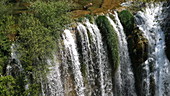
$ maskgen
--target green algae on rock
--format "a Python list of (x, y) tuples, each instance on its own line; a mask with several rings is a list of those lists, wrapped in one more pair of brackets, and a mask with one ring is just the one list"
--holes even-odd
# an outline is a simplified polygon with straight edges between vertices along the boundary
[(118, 45), (118, 37), (115, 31), (115, 28), (114, 30), (111, 24), (110, 24), (106, 16), (99, 16), (96, 20), (98, 26), (101, 31), (102, 37), (103, 35), (103, 40), (106, 40), (106, 44), (107, 42), (108, 49), (111, 53), (112, 54), (108, 54), (111, 60), (111, 64), (114, 64), (111, 66), (115, 67), (113, 68), (115, 72), (116, 71), (119, 65), (119, 62), (120, 58), (119, 60)]

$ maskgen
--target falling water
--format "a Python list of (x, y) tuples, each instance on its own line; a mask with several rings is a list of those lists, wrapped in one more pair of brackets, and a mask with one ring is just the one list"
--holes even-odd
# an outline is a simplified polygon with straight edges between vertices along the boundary
[(107, 17), (113, 27), (117, 33), (119, 41), (119, 48), (120, 62), (120, 66), (118, 67), (118, 71), (116, 72), (115, 77), (116, 78), (115, 82), (114, 82), (116, 86), (115, 87), (115, 95), (118, 96), (136, 96), (134, 85), (134, 76), (132, 72), (131, 65), (131, 63), (129, 55), (127, 46), (126, 35), (125, 35), (123, 27), (119, 20), (117, 12), (114, 12), (115, 22), (108, 16)]
[(90, 90), (89, 92), (88, 90), (88, 95), (95, 94), (97, 93), (99, 89), (98, 88), (100, 87), (96, 87), (96, 90), (95, 88), (94, 90), (92, 86), (96, 86), (95, 81), (96, 80), (98, 80), (98, 75), (93, 72), (95, 72), (94, 63), (91, 56), (93, 56), (90, 54), (92, 54), (90, 46), (90, 41), (89, 41), (90, 39), (87, 32), (86, 28), (83, 24), (79, 23), (77, 27), (78, 33), (80, 36), (79, 41), (80, 39), (80, 43), (82, 47), (80, 50), (82, 53), (81, 52), (82, 56), (82, 60), (83, 64), (81, 65), (85, 66), (84, 71), (84, 75), (87, 76), (88, 84), (86, 84), (87, 88), (91, 89)]
[(88, 96), (105, 96), (109, 96), (113, 95), (112, 88), (112, 84), (111, 69), (109, 64), (107, 55), (106, 48), (104, 48), (104, 44), (103, 44), (101, 35), (99, 30), (95, 24), (91, 24), (87, 19), (84, 25), (80, 23), (78, 25), (77, 29), (79, 34), (81, 38), (80, 37), (82, 49), (80, 49), (82, 52), (82, 56), (83, 62), (86, 66), (87, 74), (87, 78), (90, 90), (91, 91), (86, 91), (88, 92)]
[[(119, 49), (120, 63), (118, 69), (115, 73), (113, 78), (112, 70), (108, 55), (107, 45), (100, 32), (100, 31), (95, 23), (90, 23), (87, 19), (82, 23), (77, 23), (77, 27), (68, 30), (64, 30), (64, 32), (62, 35), (61, 46), (64, 46), (60, 50), (61, 58), (60, 56), (61, 62), (55, 59), (47, 60), (50, 70), (48, 77), (48, 87), (50, 91), (48, 95), (53, 96), (114, 96), (137, 96), (135, 86), (135, 81), (131, 66), (132, 66), (128, 51), (127, 43), (126, 38), (123, 27), (120, 21), (116, 12), (114, 14), (110, 14), (107, 18), (114, 29), (118, 36), (119, 44)], [(136, 15), (136, 19), (137, 25), (149, 42), (148, 54), (149, 56), (147, 60), (142, 64), (143, 71), (142, 80), (141, 79), (142, 85), (142, 92), (141, 96), (170, 96), (170, 75), (168, 74), (170, 70), (169, 62), (165, 55), (164, 48), (165, 48), (164, 33), (161, 28), (161, 20), (165, 18), (165, 15), (160, 15), (162, 11), (162, 3), (157, 4), (146, 5), (148, 6), (143, 12), (139, 11)], [(113, 21), (110, 17), (113, 17)]]
[(80, 69), (80, 65), (79, 58), (77, 50), (77, 47), (72, 33), (68, 30), (64, 30), (64, 36), (63, 34), (64, 44), (66, 49), (65, 49), (68, 53), (68, 55), (70, 55), (72, 67), (74, 77), (75, 89), (78, 96), (84, 96), (84, 86), (83, 79)]
[(61, 73), (59, 68), (60, 64), (57, 59), (56, 55), (54, 55), (53, 58), (53, 60), (48, 59), (47, 61), (49, 68), (49, 74), (47, 76), (48, 83), (48, 87), (47, 90), (44, 90), (47, 91), (48, 90), (47, 94), (48, 92), (48, 94), (45, 95), (50, 96), (64, 96), (63, 87), (61, 79)]
[(136, 20), (139, 28), (143, 32), (145, 36), (148, 40), (149, 42), (149, 46), (148, 50), (149, 50), (148, 56), (149, 56), (148, 58), (143, 65), (145, 66), (143, 67), (146, 71), (146, 75), (143, 80), (143, 89), (145, 89), (144, 94), (145, 92), (146, 96), (151, 95), (151, 90), (149, 89), (155, 89), (154, 92), (155, 96), (170, 96), (170, 73), (169, 75), (170, 68), (169, 64), (170, 64), (165, 54), (165, 38), (164, 33), (161, 28), (161, 22), (165, 17), (165, 15), (162, 15), (163, 3), (160, 3), (156, 4), (148, 4), (146, 9), (142, 12), (143, 11), (139, 11), (136, 16)]
[(11, 58), (13, 61), (14, 59), (17, 64), (15, 65), (19, 68), (20, 72), (22, 70), (22, 66), (20, 60), (18, 58), (18, 54), (16, 50), (17, 45), (13, 44), (12, 43), (11, 50)]
[[(18, 54), (16, 50), (17, 45), (13, 44), (11, 46), (11, 59), (10, 64), (7, 65), (7, 75), (12, 75), (12, 72), (16, 72), (14, 73), (21, 72), (23, 70), (20, 60), (18, 58)], [(17, 70), (17, 71), (14, 70), (18, 69)]]
[[(116, 74), (114, 82), (113, 79), (112, 69), (110, 64), (109, 61), (107, 47), (106, 42), (103, 42), (102, 36), (100, 32), (100, 31), (95, 23), (90, 23), (87, 19), (82, 23), (78, 23), (78, 24), (76, 28), (77, 29), (65, 30), (63, 34), (63, 38), (64, 50), (61, 51), (62, 56), (61, 65), (61, 71), (58, 67), (54, 69), (58, 69), (54, 71), (60, 70), (61, 74), (61, 80), (63, 84), (63, 89), (64, 95), (69, 96), (76, 95), (73, 93), (75, 93), (79, 96), (114, 96), (112, 95), (119, 96), (125, 96), (123, 95), (130, 96), (136, 96), (135, 90), (134, 87), (134, 79), (133, 74), (131, 68), (131, 64), (128, 52), (126, 37), (124, 33), (123, 28), (119, 20), (117, 13), (115, 11), (115, 23), (108, 17), (109, 20), (118, 34), (120, 46), (119, 44), (119, 52), (121, 57), (119, 69)], [(114, 89), (116, 90), (113, 90), (113, 84), (116, 84)]]

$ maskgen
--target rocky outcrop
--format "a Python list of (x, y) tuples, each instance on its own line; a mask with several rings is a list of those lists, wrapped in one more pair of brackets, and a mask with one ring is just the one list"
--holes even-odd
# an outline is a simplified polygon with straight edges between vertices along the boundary
[[(165, 33), (165, 42), (166, 46), (165, 51), (168, 59), (170, 60), (170, 21), (169, 23), (170, 19), (170, 7), (167, 8), (169, 9), (165, 10), (165, 14), (166, 12), (168, 14), (166, 19), (164, 20), (163, 29)], [(168, 3), (166, 3), (168, 4), (163, 6), (169, 6), (170, 6), (170, 2)]]
[(143, 37), (142, 33), (137, 27), (133, 30), (132, 34), (128, 35), (128, 43), (129, 43), (128, 45), (129, 49), (132, 62), (136, 68), (137, 67), (141, 65), (139, 64), (141, 64), (146, 60), (148, 56), (147, 57), (148, 51), (148, 41), (147, 39)]
[(128, 45), (129, 53), (131, 60), (134, 73), (135, 79), (135, 84), (138, 96), (141, 96), (141, 91), (140, 91), (142, 87), (142, 81), (141, 83), (142, 76), (143, 71), (141, 67), (142, 63), (145, 62), (145, 61), (148, 57), (148, 40), (144, 37), (142, 33), (139, 29), (135, 24), (134, 22), (134, 18), (133, 14), (131, 14), (128, 10), (124, 10), (119, 13), (119, 17), (124, 28), (125, 33), (127, 36)]
[(126, 34), (128, 38), (127, 38), (129, 50), (130, 55), (132, 62), (134, 66), (138, 66), (144, 62), (147, 58), (147, 54), (148, 43), (147, 39), (143, 36), (141, 31), (136, 26), (134, 22), (134, 17), (128, 10), (124, 10), (119, 13), (119, 17), (124, 28), (125, 34)]
[(119, 15), (120, 20), (124, 28), (125, 33), (127, 36), (132, 35), (133, 35), (134, 23), (134, 17), (128, 10), (124, 10), (120, 12)]
[(148, 43), (147, 39), (143, 37), (142, 32), (136, 27), (132, 33), (132, 35), (131, 33), (128, 37), (128, 43), (129, 53), (132, 63), (133, 70), (134, 72), (135, 80), (135, 84), (137, 91), (138, 96), (142, 96), (139, 94), (142, 94), (142, 81), (140, 80), (144, 79), (142, 77), (145, 70), (143, 70), (142, 63), (147, 59), (148, 55)]
[[(170, 60), (170, 30), (169, 32), (170, 28), (170, 23), (168, 24), (167, 22), (167, 26), (168, 26), (166, 29), (165, 36), (165, 40), (166, 44), (165, 42), (166, 46), (165, 51), (168, 59)], [(168, 19), (168, 21), (169, 21), (169, 20)]]

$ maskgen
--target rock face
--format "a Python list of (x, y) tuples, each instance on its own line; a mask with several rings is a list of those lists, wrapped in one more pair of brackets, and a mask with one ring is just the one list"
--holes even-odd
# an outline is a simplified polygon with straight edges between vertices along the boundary
[[(165, 42), (166, 46), (165, 51), (168, 59), (170, 60), (170, 21), (169, 23), (170, 19), (170, 7), (167, 8), (169, 9), (165, 10), (167, 12), (164, 12), (168, 14), (166, 19), (164, 21), (163, 27), (165, 34)], [(169, 1), (168, 5), (166, 5), (164, 6), (170, 6), (170, 2)]]
[[(169, 55), (170, 51), (170, 30), (169, 32), (170, 28), (170, 24), (169, 23), (169, 28), (167, 28), (167, 32), (164, 34), (166, 34), (165, 36), (166, 48), (165, 50), (166, 52), (167, 57), (170, 61), (170, 53)], [(168, 19), (168, 21), (169, 21), (169, 20)]]
[(120, 20), (124, 28), (125, 33), (127, 36), (132, 35), (134, 27), (134, 17), (128, 10), (124, 10), (120, 12), (119, 15)]
[[(119, 13), (119, 17), (124, 28), (125, 34), (126, 34), (128, 38), (127, 39), (128, 43), (129, 53), (131, 60), (134, 73), (135, 79), (135, 84), (137, 91), (141, 89), (142, 87), (141, 83), (142, 71), (143, 71), (141, 67), (140, 67), (143, 62), (145, 62), (146, 59), (147, 61), (148, 55), (148, 40), (144, 37), (142, 33), (137, 26), (135, 26), (133, 13), (132, 15), (128, 10), (124, 10)], [(140, 96), (140, 91), (136, 93), (139, 95)]]
[(128, 37), (129, 48), (131, 59), (133, 64), (136, 64), (133, 66), (137, 67), (141, 65), (139, 64), (141, 64), (147, 59), (148, 49), (147, 51), (148, 46), (148, 42), (146, 38), (144, 38), (141, 31), (136, 27), (132, 33), (132, 35), (131, 33)]
[(132, 33), (131, 35), (130, 33), (128, 40), (129, 54), (131, 58), (132, 64), (133, 69), (135, 78), (135, 84), (137, 91), (137, 94), (140, 96), (139, 94), (143, 94), (139, 92), (142, 92), (137, 90), (139, 90), (142, 89), (142, 81), (141, 81), (144, 70), (143, 69), (141, 66), (142, 63), (146, 61), (144, 60), (147, 60), (148, 54), (148, 43), (147, 39), (143, 37), (142, 32), (136, 27)]
[(127, 10), (123, 10), (123, 11), (119, 13), (119, 17), (123, 26), (124, 26), (125, 34), (126, 34), (128, 38), (127, 37), (128, 41), (128, 44), (130, 55), (133, 65), (137, 67), (139, 65), (143, 63), (147, 58), (147, 53), (148, 43), (147, 39), (143, 37), (142, 32), (138, 29), (139, 28), (135, 26), (134, 20), (134, 16)]

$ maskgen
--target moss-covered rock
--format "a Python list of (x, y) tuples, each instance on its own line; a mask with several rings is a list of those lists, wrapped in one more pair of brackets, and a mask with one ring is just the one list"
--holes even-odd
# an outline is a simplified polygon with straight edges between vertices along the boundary
[[(170, 19), (170, 8), (168, 7), (168, 9), (164, 11), (169, 14), (167, 14), (167, 18), (165, 18), (164, 22), (163, 27), (165, 34), (165, 44), (166, 46), (165, 51), (168, 59), (170, 60), (170, 21), (169, 23)], [(167, 5), (164, 6), (168, 6), (170, 5), (170, 1)]]
[(89, 23), (94, 23), (94, 17), (91, 15), (85, 15), (85, 17), (91, 22)]
[(123, 10), (123, 11), (119, 13), (119, 17), (122, 24), (124, 28), (124, 30), (128, 38), (127, 37), (128, 45), (129, 53), (131, 60), (134, 73), (135, 79), (135, 84), (137, 92), (138, 95), (141, 96), (142, 92), (142, 84), (141, 80), (143, 76), (143, 75), (145, 72), (142, 67), (142, 63), (145, 62), (148, 57), (148, 40), (143, 36), (143, 32), (141, 32), (137, 26), (136, 26), (134, 22), (134, 18), (133, 14), (132, 14), (127, 10)]
[(103, 41), (106, 42), (107, 46), (107, 48), (110, 54), (109, 53), (109, 58), (113, 67), (113, 70), (116, 71), (119, 65), (119, 62), (120, 58), (119, 60), (118, 45), (118, 37), (116, 32), (114, 28), (113, 30), (113, 28), (106, 16), (99, 16), (96, 20), (98, 26), (100, 30), (103, 37)]
[[(165, 36), (165, 42), (166, 46), (165, 51), (168, 59), (170, 60), (170, 31), (166, 31)], [(167, 27), (167, 30), (170, 30), (170, 25), (168, 29)]]
[(137, 90), (137, 94), (140, 96), (142, 96), (138, 94), (142, 94), (143, 91), (141, 90), (142, 88), (142, 84), (141, 80), (143, 79), (142, 76), (143, 78), (143, 74), (145, 74), (145, 70), (143, 68), (142, 64), (148, 57), (148, 41), (147, 39), (143, 37), (142, 32), (136, 27), (130, 36), (129, 35), (128, 41), (128, 45), (130, 56), (132, 62), (133, 72), (134, 70), (135, 81), (135, 85)]
[(132, 62), (134, 65), (135, 66), (140, 66), (140, 64), (141, 64), (146, 60), (148, 56), (147, 57), (148, 51), (148, 41), (147, 39), (143, 37), (142, 32), (136, 27), (132, 33), (133, 34), (128, 35), (128, 45), (129, 49)]
[(134, 28), (134, 18), (133, 14), (129, 13), (131, 12), (127, 10), (124, 10), (120, 12), (119, 15), (120, 20), (125, 30), (126, 34), (127, 35), (133, 34), (132, 33), (132, 32)]

